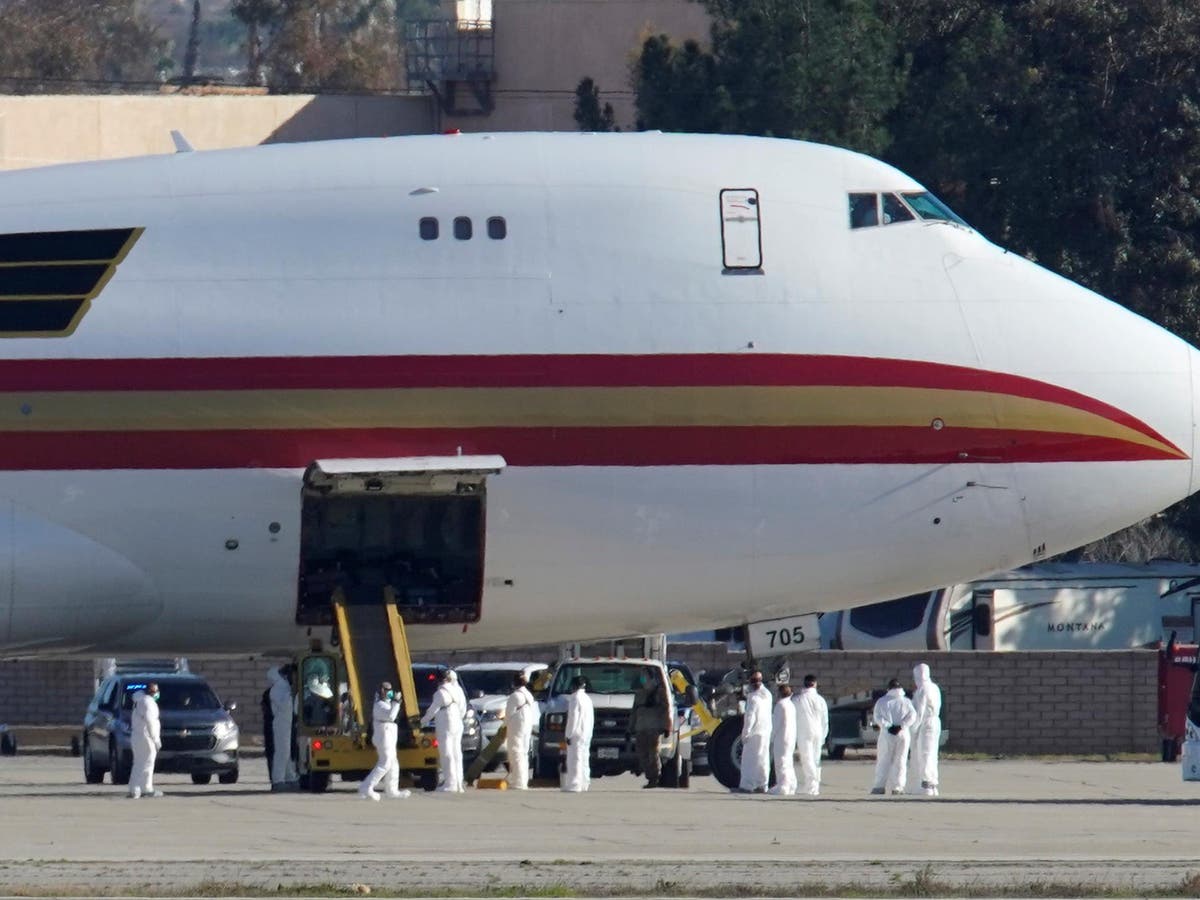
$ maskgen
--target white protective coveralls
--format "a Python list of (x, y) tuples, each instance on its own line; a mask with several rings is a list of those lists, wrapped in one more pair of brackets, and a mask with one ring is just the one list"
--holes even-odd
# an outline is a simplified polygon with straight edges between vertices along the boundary
[(378, 761), (360, 787), (359, 794), (365, 799), (379, 800), (379, 794), (374, 790), (380, 781), (386, 777), (385, 791), (389, 797), (398, 798), (408, 797), (410, 792), (400, 790), (397, 755), (398, 728), (396, 721), (403, 706), (399, 700), (382, 699), (377, 699), (373, 707), (372, 719), (373, 723), (372, 741), (377, 752)]
[(291, 754), (294, 700), (289, 681), (281, 673), (279, 669), (272, 669), (268, 671), (269, 691), (269, 698), (272, 711), (272, 725), (274, 757), (271, 768), (272, 783), (276, 785), (298, 782), (299, 776)]
[(801, 770), (798, 793), (818, 797), (821, 777), (821, 754), (829, 732), (829, 716), (827, 702), (818, 692), (816, 687), (806, 687), (792, 697), (796, 710), (797, 744)]
[(530, 743), (533, 727), (538, 717), (538, 704), (526, 686), (522, 685), (514, 690), (507, 698), (505, 706), (505, 719), (506, 737), (505, 742), (508, 773), (507, 781), (510, 788), (521, 790), (527, 789), (529, 778), (529, 761)]
[(941, 730), (940, 714), (942, 702), (940, 687), (931, 679), (929, 665), (919, 662), (913, 670), (916, 687), (912, 702), (917, 714), (917, 722), (913, 729), (911, 773), (912, 786), (909, 793), (937, 796), (939, 780), (938, 755)]
[[(906, 778), (908, 753), (910, 745), (910, 728), (917, 722), (917, 713), (910, 700), (906, 697), (902, 688), (892, 688), (876, 702), (873, 713), (875, 724), (879, 726), (875, 778), (872, 794), (903, 793)], [(892, 734), (889, 729), (899, 727), (898, 733)]]
[(132, 754), (132, 765), (129, 786), (129, 796), (136, 799), (143, 796), (152, 797), (162, 797), (161, 792), (155, 790), (153, 784), (154, 767), (158, 751), (161, 747), (160, 721), (158, 704), (153, 697), (140, 689), (133, 696), (130, 737)]
[(765, 792), (769, 781), (772, 695), (766, 685), (760, 685), (757, 689), (749, 692), (746, 697), (743, 721), (739, 790), (751, 792)]
[(432, 701), (421, 721), (424, 726), (431, 722), (435, 723), (442, 782), (437, 791), (458, 793), (464, 792), (463, 777), (462, 739), (467, 705), (465, 694), (457, 683), (457, 675), (451, 670), (436, 692)]
[(594, 723), (594, 706), (585, 689), (581, 687), (567, 697), (565, 732), (564, 736), (568, 743), (566, 754), (566, 770), (561, 783), (562, 791), (577, 792), (587, 791), (590, 786), (590, 747)]
[(796, 794), (797, 785), (794, 759), (797, 732), (796, 725), (796, 709), (790, 697), (784, 697), (777, 701), (774, 708), (772, 726), (772, 755), (776, 776), (776, 785), (769, 791), (773, 794), (789, 796)]

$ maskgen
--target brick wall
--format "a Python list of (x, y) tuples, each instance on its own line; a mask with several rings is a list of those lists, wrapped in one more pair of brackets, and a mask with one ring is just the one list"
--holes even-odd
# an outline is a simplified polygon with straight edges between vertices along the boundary
[[(1155, 752), (1159, 746), (1157, 731), (1157, 653), (1133, 650), (1104, 652), (942, 653), (820, 651), (793, 658), (791, 668), (793, 682), (810, 670), (820, 678), (822, 694), (830, 698), (864, 689), (881, 688), (894, 676), (910, 687), (914, 663), (928, 662), (944, 694), (943, 724), (951, 730), (950, 750), (1001, 754)], [(79, 723), (94, 686), (91, 661), (0, 661), (0, 722), (16, 725), (54, 725)], [(281, 661), (263, 659), (191, 658), (190, 668), (208, 678), (223, 699), (238, 701), (236, 717), (248, 738), (261, 733), (260, 702), (267, 667)], [(671, 656), (686, 661), (695, 670), (724, 671), (740, 664), (742, 657), (719, 644), (671, 644)], [(452, 664), (492, 660), (554, 660), (557, 648), (544, 646), (511, 651), (483, 651), (416, 655), (419, 661), (443, 661)]]

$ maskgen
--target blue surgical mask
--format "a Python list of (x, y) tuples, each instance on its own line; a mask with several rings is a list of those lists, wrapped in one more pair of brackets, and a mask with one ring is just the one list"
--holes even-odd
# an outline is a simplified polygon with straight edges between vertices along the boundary
[(156, 692), (150, 696), (157, 702), (160, 698), (160, 692)]
[(394, 699), (394, 691), (389, 689), (386, 693), (386, 699), (390, 700)]

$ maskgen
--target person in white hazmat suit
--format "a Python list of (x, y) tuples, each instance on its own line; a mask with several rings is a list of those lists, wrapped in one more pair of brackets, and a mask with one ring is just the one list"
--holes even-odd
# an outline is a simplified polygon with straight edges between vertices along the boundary
[(161, 733), (158, 703), (159, 689), (157, 684), (151, 683), (133, 695), (130, 729), (132, 764), (128, 796), (134, 799), (144, 797), (163, 797), (162, 791), (156, 791), (152, 783), (157, 753), (161, 748)]
[(776, 776), (776, 785), (769, 790), (771, 794), (787, 796), (795, 795), (797, 787), (794, 757), (796, 746), (796, 710), (792, 700), (792, 688), (785, 683), (778, 688), (778, 699), (774, 707), (772, 725), (772, 755)]
[(372, 740), (377, 753), (377, 763), (359, 788), (360, 798), (377, 801), (381, 798), (375, 787), (386, 777), (385, 791), (390, 798), (407, 798), (411, 791), (399, 789), (399, 770), (397, 757), (398, 728), (396, 720), (403, 707), (389, 682), (382, 682), (378, 688), (372, 712), (373, 731)]
[(590, 747), (594, 724), (594, 706), (587, 692), (587, 680), (579, 675), (572, 682), (572, 692), (567, 699), (564, 737), (567, 742), (566, 759), (566, 771), (562, 778), (561, 789), (568, 792), (582, 792), (590, 789)]
[(745, 702), (745, 709), (743, 720), (739, 792), (765, 793), (769, 782), (772, 718), (772, 698), (769, 689), (764, 686), (761, 672), (755, 671), (751, 676)]
[(538, 704), (528, 689), (526, 676), (518, 671), (514, 679), (514, 691), (507, 697), (504, 710), (506, 734), (505, 742), (508, 773), (507, 780), (509, 788), (519, 790), (528, 789), (530, 742), (534, 725), (538, 717)]
[(827, 701), (818, 693), (816, 676), (809, 674), (804, 677), (804, 687), (792, 698), (796, 709), (796, 725), (798, 754), (800, 762), (800, 782), (797, 793), (814, 797), (819, 795), (821, 775), (821, 755), (829, 730), (829, 715)]
[(269, 698), (272, 715), (273, 760), (270, 769), (272, 781), (272, 792), (298, 790), (299, 777), (292, 755), (292, 733), (294, 709), (294, 699), (291, 685), (292, 665), (285, 665), (268, 671)]
[(913, 729), (912, 740), (911, 778), (912, 783), (909, 793), (938, 797), (939, 772), (938, 757), (941, 729), (940, 715), (942, 702), (940, 687), (931, 679), (929, 666), (925, 663), (918, 663), (913, 670), (916, 687), (912, 702), (917, 714), (917, 721)]
[(874, 721), (879, 730), (874, 786), (870, 793), (880, 795), (888, 793), (897, 794), (903, 793), (906, 778), (908, 753), (910, 745), (910, 730), (917, 720), (917, 713), (897, 679), (888, 682), (888, 692), (876, 702), (873, 712)]
[(446, 670), (443, 674), (441, 684), (421, 721), (422, 726), (427, 726), (431, 721), (435, 724), (442, 781), (437, 790), (441, 792), (464, 793), (463, 777), (462, 739), (467, 705), (465, 694), (457, 682), (457, 674), (452, 670)]

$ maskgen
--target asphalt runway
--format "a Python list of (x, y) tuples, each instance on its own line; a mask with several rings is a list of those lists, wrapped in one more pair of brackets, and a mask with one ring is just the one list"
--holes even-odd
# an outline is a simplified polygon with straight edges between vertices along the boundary
[(1199, 883), (1200, 784), (1183, 784), (1177, 764), (1000, 760), (943, 762), (941, 799), (867, 796), (874, 761), (868, 756), (825, 764), (825, 790), (819, 799), (731, 795), (709, 778), (694, 779), (691, 790), (644, 790), (633, 776), (596, 780), (592, 793), (573, 796), (551, 789), (516, 792), (469, 789), (465, 795), (417, 794), (405, 801), (363, 802), (350, 784), (336, 783), (327, 795), (270, 794), (260, 760), (246, 760), (243, 784), (194, 787), (185, 776), (161, 776), (162, 799), (127, 800), (123, 787), (84, 785), (79, 760), (65, 757), (0, 757), (0, 894), (132, 895), (321, 892), (333, 894), (368, 885), (374, 894), (531, 894), (792, 895), (852, 888), (910, 894), (935, 884), (949, 890), (1048, 893), (1050, 887), (1152, 891)]

